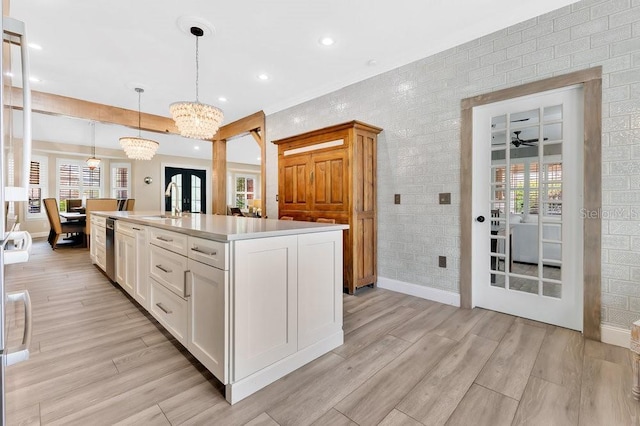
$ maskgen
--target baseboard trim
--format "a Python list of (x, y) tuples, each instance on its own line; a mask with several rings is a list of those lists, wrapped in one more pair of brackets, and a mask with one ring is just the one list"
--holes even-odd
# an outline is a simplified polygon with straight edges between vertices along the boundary
[(460, 295), (456, 293), (419, 285), (382, 277), (378, 277), (377, 284), (378, 287), (397, 292), (418, 297), (429, 300), (458, 307), (460, 307)]
[(601, 342), (625, 348), (630, 348), (630, 342), (631, 334), (630, 330), (625, 329), (608, 325), (601, 325)]
[(31, 233), (32, 238), (37, 238), (48, 237), (49, 233), (47, 232), (39, 232), (37, 233)]

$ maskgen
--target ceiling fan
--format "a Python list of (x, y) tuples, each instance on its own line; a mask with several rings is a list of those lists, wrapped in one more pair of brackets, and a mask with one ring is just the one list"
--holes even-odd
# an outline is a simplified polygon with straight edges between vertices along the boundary
[[(521, 145), (526, 146), (535, 146), (535, 145), (539, 140), (538, 138), (530, 139), (520, 139), (521, 130), (517, 130), (512, 133), (516, 136), (512, 138), (511, 143), (517, 148), (521, 146)], [(544, 138), (545, 141), (549, 138)]]

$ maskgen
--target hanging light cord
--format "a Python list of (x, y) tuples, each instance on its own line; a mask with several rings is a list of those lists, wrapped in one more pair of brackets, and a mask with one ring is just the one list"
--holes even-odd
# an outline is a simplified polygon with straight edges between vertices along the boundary
[(200, 36), (196, 35), (196, 64), (196, 102), (199, 102), (199, 96), (198, 98), (199, 88), (199, 37)]
[(91, 123), (92, 131), (92, 138), (93, 144), (92, 157), (95, 158), (96, 149), (95, 130), (95, 122), (93, 122)]
[(136, 90), (138, 93), (138, 124), (139, 134), (139, 138), (141, 138), (141, 97), (142, 89), (136, 89)]

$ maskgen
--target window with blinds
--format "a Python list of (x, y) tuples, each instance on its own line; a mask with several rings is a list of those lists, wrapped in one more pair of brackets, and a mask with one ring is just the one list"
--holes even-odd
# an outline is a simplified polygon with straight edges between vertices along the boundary
[(40, 219), (45, 218), (46, 212), (45, 212), (42, 200), (47, 196), (47, 168), (48, 158), (44, 156), (33, 155), (30, 164), (28, 199), (26, 215), (27, 219)]
[(83, 161), (58, 159), (57, 170), (58, 198), (60, 211), (66, 210), (66, 200), (70, 199), (93, 198), (100, 198), (102, 195), (102, 172), (100, 167), (91, 170)]
[(126, 199), (131, 198), (131, 186), (130, 182), (131, 168), (130, 164), (124, 163), (112, 163), (111, 172), (111, 187), (112, 197), (118, 199)]
[(247, 207), (250, 200), (253, 200), (255, 197), (255, 182), (256, 180), (254, 176), (246, 175), (235, 175), (235, 207), (243, 209)]
[(510, 212), (518, 214), (524, 213), (531, 214), (538, 214), (540, 207), (540, 181), (539, 166), (537, 162), (526, 162), (522, 163), (512, 163), (510, 170), (510, 176), (509, 178), (511, 190), (510, 197)]

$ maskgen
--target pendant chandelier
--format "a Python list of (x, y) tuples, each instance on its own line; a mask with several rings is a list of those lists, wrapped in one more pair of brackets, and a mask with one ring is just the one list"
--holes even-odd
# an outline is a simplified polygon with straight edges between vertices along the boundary
[(123, 137), (119, 139), (120, 144), (125, 152), (128, 158), (136, 160), (151, 160), (155, 154), (159, 146), (158, 142), (149, 139), (141, 138), (141, 94), (145, 90), (141, 88), (135, 88), (135, 90), (138, 94), (138, 128), (139, 132), (138, 137)]
[(192, 26), (189, 31), (196, 37), (196, 98), (195, 102), (183, 101), (175, 102), (170, 105), (170, 112), (182, 136), (191, 138), (202, 139), (211, 139), (217, 132), (223, 119), (223, 114), (222, 110), (216, 107), (199, 102), (198, 92), (199, 88), (199, 38), (205, 33), (200, 27)]
[(95, 154), (96, 149), (95, 134), (95, 121), (90, 123), (92, 135), (92, 156), (86, 160), (86, 164), (90, 170), (93, 170), (99, 167), (101, 160), (97, 158), (96, 157), (96, 152)]

